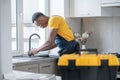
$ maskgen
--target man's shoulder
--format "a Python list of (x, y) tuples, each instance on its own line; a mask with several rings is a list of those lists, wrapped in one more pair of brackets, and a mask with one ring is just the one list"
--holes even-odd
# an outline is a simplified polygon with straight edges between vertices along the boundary
[(63, 19), (64, 19), (62, 16), (58, 15), (52, 15), (54, 16), (49, 17), (53, 19), (55, 18), (59, 19), (57, 18), (61, 19), (60, 18)]

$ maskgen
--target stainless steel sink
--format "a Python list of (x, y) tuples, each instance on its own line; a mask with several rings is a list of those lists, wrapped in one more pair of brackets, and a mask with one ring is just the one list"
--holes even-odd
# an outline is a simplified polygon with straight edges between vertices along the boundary
[(17, 56), (15, 57), (14, 58), (14, 59), (25, 60), (37, 60), (45, 57), (34, 56), (28, 57), (30, 56)]

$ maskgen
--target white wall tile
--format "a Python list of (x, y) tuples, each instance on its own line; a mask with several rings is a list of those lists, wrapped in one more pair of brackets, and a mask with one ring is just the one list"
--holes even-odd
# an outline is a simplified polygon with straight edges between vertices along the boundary
[(87, 47), (90, 48), (97, 48), (99, 52), (120, 52), (120, 48), (119, 50), (120, 47), (119, 42), (120, 44), (119, 40), (120, 42), (120, 17), (101, 17), (99, 18), (84, 18), (83, 23), (84, 25), (82, 27), (82, 31), (92, 31), (92, 33), (89, 38), (88, 40)]

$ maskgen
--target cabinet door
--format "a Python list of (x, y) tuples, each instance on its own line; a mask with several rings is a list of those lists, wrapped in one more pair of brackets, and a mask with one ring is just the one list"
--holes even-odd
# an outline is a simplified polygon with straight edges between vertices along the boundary
[(40, 68), (39, 66), (40, 70), (40, 73), (51, 74), (56, 74), (57, 72), (56, 63), (54, 62), (47, 62), (45, 63), (40, 63)]
[(70, 16), (73, 17), (83, 17), (92, 16), (96, 16), (100, 15), (101, 11), (100, 13), (101, 8), (100, 5), (100, 0), (70, 0)]
[(38, 73), (38, 64), (29, 64), (27, 65), (14, 65), (14, 69), (13, 67), (14, 70), (22, 71), (31, 72)]
[(50, 0), (50, 15), (59, 15), (63, 16), (64, 14), (64, 0)]
[(69, 0), (50, 0), (50, 15), (58, 15), (66, 17), (69, 16)]

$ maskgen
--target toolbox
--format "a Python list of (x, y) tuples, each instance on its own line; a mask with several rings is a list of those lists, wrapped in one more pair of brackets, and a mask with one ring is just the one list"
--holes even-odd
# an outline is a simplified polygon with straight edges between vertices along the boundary
[(98, 54), (98, 58), (99, 56), (101, 63), (101, 65), (98, 69), (97, 79), (98, 78), (97, 80), (117, 80), (117, 78), (116, 77), (119, 66), (119, 61), (116, 55), (110, 54)]
[(77, 80), (116, 80), (116, 77), (117, 71), (119, 64), (118, 58), (114, 55), (108, 54), (109, 55), (103, 54), (79, 54), (81, 55), (77, 54), (73, 53), (74, 54), (66, 54), (61, 56), (58, 61), (58, 66), (60, 70), (62, 78), (62, 80), (74, 80), (72, 79)]

